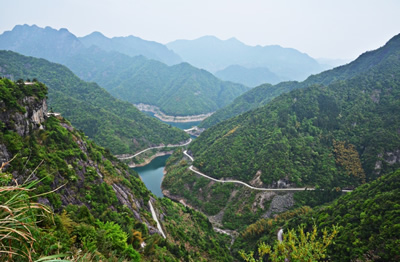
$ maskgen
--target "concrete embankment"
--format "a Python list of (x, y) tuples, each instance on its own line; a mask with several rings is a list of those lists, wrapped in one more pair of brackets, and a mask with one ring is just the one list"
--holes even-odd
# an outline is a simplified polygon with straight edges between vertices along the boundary
[(173, 122), (180, 123), (191, 122), (195, 122), (202, 121), (213, 114), (215, 112), (212, 112), (204, 114), (195, 115), (183, 116), (172, 116), (164, 114), (157, 106), (145, 104), (139, 103), (141, 104), (135, 104), (133, 105), (141, 111), (144, 111), (154, 113), (154, 116), (161, 120), (165, 122)]

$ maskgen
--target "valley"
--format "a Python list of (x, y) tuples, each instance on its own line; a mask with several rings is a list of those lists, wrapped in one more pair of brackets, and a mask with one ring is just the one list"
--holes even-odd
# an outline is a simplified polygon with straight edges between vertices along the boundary
[[(8, 226), (0, 243), (0, 260), (21, 261), (239, 261), (398, 261), (400, 257), (400, 84), (400, 34), (395, 35), (379, 48), (366, 52), (347, 64), (331, 68), (318, 62), (330, 59), (316, 59), (295, 49), (276, 45), (250, 46), (234, 38), (222, 40), (215, 36), (205, 36), (191, 40), (180, 39), (164, 44), (134, 36), (108, 37), (100, 32), (76, 35), (67, 30), (33, 25), (18, 25), (0, 35), (0, 206), (0, 222)], [(277, 232), (284, 236), (278, 242)]]

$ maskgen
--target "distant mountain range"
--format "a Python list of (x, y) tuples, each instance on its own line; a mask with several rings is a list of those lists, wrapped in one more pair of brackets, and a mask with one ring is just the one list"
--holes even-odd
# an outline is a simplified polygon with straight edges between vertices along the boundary
[(177, 40), (167, 44), (167, 47), (174, 51), (185, 61), (195, 66), (209, 71), (214, 73), (233, 65), (238, 65), (247, 68), (265, 68), (284, 80), (303, 80), (310, 75), (323, 71), (328, 68), (320, 64), (317, 61), (306, 54), (302, 53), (295, 49), (282, 47), (277, 45), (267, 46), (248, 46), (234, 38), (226, 40), (221, 40), (213, 36), (205, 36), (194, 40)]
[(238, 65), (233, 65), (221, 70), (216, 72), (215, 75), (219, 78), (226, 81), (230, 81), (243, 84), (250, 87), (254, 87), (265, 83), (276, 84), (282, 81), (280, 77), (273, 73), (267, 68), (257, 67), (259, 68), (248, 68)]
[[(194, 115), (212, 112), (228, 104), (235, 98), (250, 89), (242, 85), (222, 81), (206, 71), (198, 69), (187, 64), (181, 64), (170, 67), (160, 62), (148, 59), (143, 56), (132, 57), (115, 51), (106, 51), (96, 45), (92, 45), (88, 48), (75, 36), (65, 29), (56, 30), (48, 27), (43, 29), (36, 26), (17, 26), (11, 31), (4, 32), (0, 37), (0, 49), (11, 50), (26, 55), (43, 58), (66, 65), (78, 76), (84, 80), (97, 82), (115, 96), (129, 102), (150, 104), (158, 107), (168, 115), (177, 116)], [(118, 43), (124, 42), (116, 39), (109, 41), (101, 36), (100, 46), (106, 45), (102, 42), (111, 42), (109, 49), (117, 49)], [(93, 44), (95, 36), (99, 38), (98, 33), (84, 40), (91, 39)], [(141, 45), (148, 44), (153, 47), (153, 43), (142, 41)]]
[(94, 32), (86, 36), (77, 38), (87, 47), (97, 46), (106, 51), (114, 51), (131, 56), (137, 56), (141, 55), (147, 57), (145, 58), (156, 60), (164, 63), (168, 65), (172, 65), (177, 64), (182, 62), (182, 59), (177, 54), (170, 50), (164, 45), (153, 41), (147, 41), (135, 36), (119, 37), (108, 38), (99, 32)]

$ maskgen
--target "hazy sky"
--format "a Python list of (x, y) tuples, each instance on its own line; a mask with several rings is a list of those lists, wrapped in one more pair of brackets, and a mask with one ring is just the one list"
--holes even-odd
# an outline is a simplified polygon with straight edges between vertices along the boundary
[(165, 43), (178, 39), (193, 39), (206, 35), (214, 35), (221, 39), (236, 38), (249, 45), (268, 45), (277, 44), (282, 46), (295, 48), (316, 58), (348, 58), (353, 59), (363, 52), (380, 47), (392, 37), (400, 32), (400, 0), (233, 0), (1, 0), (2, 13), (0, 17), (0, 33), (11, 29), (18, 24), (35, 24), (41, 27), (66, 28), (76, 36), (83, 36), (98, 30), (109, 37), (133, 35), (149, 40)]

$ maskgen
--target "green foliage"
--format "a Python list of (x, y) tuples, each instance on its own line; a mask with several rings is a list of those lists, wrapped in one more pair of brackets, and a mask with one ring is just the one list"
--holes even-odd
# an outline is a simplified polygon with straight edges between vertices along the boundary
[[(141, 113), (131, 104), (114, 98), (97, 84), (82, 81), (64, 66), (46, 61), (46, 60), (23, 56), (9, 51), (0, 51), (0, 64), (4, 65), (6, 72), (1, 72), (16, 78), (32, 78), (43, 79), (44, 83), (49, 86), (49, 108), (56, 112), (60, 112), (62, 116), (70, 120), (73, 125), (79, 129), (100, 145), (110, 149), (113, 154), (133, 153), (156, 144), (175, 144), (190, 138), (186, 133), (145, 115)], [(28, 88), (35, 92), (39, 98), (43, 97), (39, 82), (32, 85), (25, 85), (24, 90)], [(8, 92), (2, 83), (0, 96), (10, 96)], [(7, 103), (15, 103), (11, 98), (6, 98)]]
[[(238, 96), (249, 89), (245, 86), (219, 80), (209, 72), (198, 69), (186, 63), (183, 63), (169, 67), (153, 60), (146, 60), (144, 58), (132, 62), (124, 69), (120, 71), (113, 70), (114, 78), (104, 77), (100, 70), (95, 76), (87, 80), (99, 82), (116, 97), (132, 103), (143, 103), (158, 106), (162, 112), (168, 115), (178, 116), (202, 114), (212, 112), (226, 105)], [(110, 68), (106, 68), (102, 70), (110, 70)]]
[[(183, 236), (186, 226), (179, 228), (179, 235), (172, 228), (167, 240), (162, 238), (157, 234), (150, 235), (148, 227), (154, 225), (148, 205), (151, 194), (134, 171), (114, 157), (108, 150), (98, 146), (81, 132), (74, 129), (69, 122), (60, 117), (49, 117), (40, 125), (32, 125), (32, 121), (15, 111), (15, 107), (6, 107), (4, 103), (0, 107), (3, 126), (0, 130), (0, 149), (8, 155), (18, 155), (7, 168), (7, 175), (1, 172), (0, 181), (2, 186), (7, 185), (13, 176), (19, 181), (34, 177), (40, 178), (40, 183), (35, 183), (36, 189), (31, 193), (29, 188), (17, 187), (15, 193), (11, 193), (10, 187), (0, 188), (0, 201), (3, 205), (0, 209), (0, 220), (12, 222), (13, 231), (0, 241), (0, 249), (9, 251), (13, 248), (12, 260), (17, 261), (26, 261), (26, 256), (31, 255), (33, 260), (47, 261), (58, 258), (75, 261), (137, 261), (146, 260), (177, 261), (184, 257), (188, 261), (193, 257), (206, 260), (232, 261), (227, 247), (227, 239), (215, 234), (205, 216), (172, 203), (156, 204), (160, 213), (164, 206), (168, 213), (163, 220), (168, 220), (167, 216), (175, 217), (181, 211), (189, 216), (187, 222), (194, 232)], [(44, 102), (32, 92), (33, 100), (26, 96), (16, 101), (19, 107), (24, 100), (27, 112), (41, 108)], [(49, 212), (50, 208), (55, 212), (53, 220), (40, 214), (39, 209)], [(25, 124), (31, 127), (28, 134), (22, 136), (18, 133)], [(183, 241), (190, 243), (195, 251), (187, 250)], [(17, 89), (16, 84), (9, 82), (10, 89)], [(34, 200), (51, 206), (46, 208), (43, 204), (35, 204)], [(16, 203), (16, 213), (12, 209), (12, 203)], [(170, 219), (166, 227), (175, 222)], [(142, 242), (146, 244), (145, 248), (141, 248)], [(24, 255), (20, 259), (17, 255)]]
[(20, 105), (22, 99), (26, 96), (33, 96), (37, 99), (42, 99), (46, 96), (47, 92), (47, 87), (43, 83), (35, 82), (27, 84), (22, 80), (19, 80), (15, 83), (7, 79), (0, 78), (0, 101), (3, 102), (8, 109), (14, 109), (24, 114), (26, 111), (24, 107)]
[(243, 186), (229, 183), (215, 183), (206, 178), (196, 175), (188, 169), (189, 163), (182, 159), (182, 149), (177, 149), (168, 159), (165, 168), (167, 172), (162, 181), (162, 188), (167, 189), (172, 197), (183, 198), (188, 204), (210, 216), (216, 215), (220, 213), (222, 226), (227, 229), (238, 230), (242, 229), (247, 225), (253, 223), (265, 213), (268, 203), (264, 203), (264, 208), (254, 204), (260, 196), (256, 195), (260, 192), (250, 190)]
[[(231, 238), (225, 235), (219, 234), (214, 231), (212, 226), (207, 217), (203, 214), (190, 208), (184, 207), (183, 205), (172, 202), (169, 198), (162, 198), (160, 202), (162, 210), (164, 211), (165, 217), (164, 225), (168, 233), (173, 239), (172, 243), (166, 244), (167, 249), (172, 253), (178, 257), (185, 260), (204, 261), (233, 261), (228, 248)], [(160, 247), (164, 246), (160, 242)]]
[(332, 231), (329, 235), (325, 227), (322, 232), (322, 237), (318, 237), (317, 227), (314, 225), (312, 232), (304, 232), (304, 228), (299, 227), (297, 232), (293, 229), (289, 230), (287, 233), (283, 234), (283, 242), (276, 241), (273, 247), (263, 242), (258, 245), (258, 253), (259, 259), (256, 260), (252, 252), (247, 255), (243, 250), (239, 253), (243, 259), (248, 262), (264, 261), (264, 257), (268, 257), (268, 261), (296, 261), (319, 261), (326, 258), (327, 247), (333, 243), (333, 240), (338, 233), (336, 225), (332, 227)]
[(243, 113), (265, 105), (280, 95), (296, 89), (308, 87), (315, 84), (328, 85), (337, 81), (350, 79), (356, 76), (362, 75), (371, 71), (371, 67), (384, 67), (387, 60), (395, 58), (396, 56), (392, 54), (398, 51), (400, 34), (394, 37), (383, 47), (374, 51), (364, 53), (357, 59), (347, 65), (342, 66), (308, 77), (305, 81), (301, 82), (292, 81), (288, 82), (283, 82), (273, 86), (266, 84), (254, 88), (238, 97), (230, 104), (220, 109), (201, 123), (200, 127), (208, 128), (232, 117), (239, 115)]
[[(329, 81), (329, 85), (315, 85), (293, 91), (278, 97), (266, 105), (225, 121), (207, 130), (189, 146), (195, 158), (194, 165), (204, 173), (216, 178), (230, 177), (247, 182), (254, 178), (255, 174), (260, 171), (262, 181), (266, 185), (272, 185), (281, 178), (295, 185), (330, 189), (359, 186), (364, 180), (370, 181), (382, 174), (393, 171), (400, 166), (398, 161), (393, 162), (389, 160), (389, 155), (399, 149), (400, 135), (398, 128), (400, 121), (400, 85), (399, 40), (395, 39), (396, 48), (391, 48), (389, 42), (384, 55), (376, 65), (352, 77), (349, 72), (346, 80), (336, 81)], [(353, 156), (345, 165), (335, 150), (334, 141), (345, 141), (353, 146), (347, 147), (344, 157)], [(377, 51), (372, 56), (380, 54), (384, 51)], [(329, 71), (323, 74), (327, 79)], [(348, 176), (349, 172), (356, 176)], [(375, 163), (382, 163), (376, 167)]]
[(306, 212), (298, 212), (290, 216), (278, 217), (273, 220), (261, 220), (247, 228), (235, 242), (233, 250), (244, 249), (246, 253), (255, 250), (257, 243), (265, 242), (271, 246), (275, 241), (277, 229), (281, 226), (285, 228), (295, 228), (300, 225), (310, 230), (315, 224), (318, 228), (330, 228), (335, 225), (340, 233), (334, 238), (334, 243), (327, 248), (327, 255), (333, 261), (398, 261), (400, 257), (398, 246), (400, 242), (400, 221), (399, 217), (400, 205), (400, 169), (392, 173), (383, 176), (372, 182), (362, 185), (352, 192), (344, 195), (329, 205), (322, 206)]

